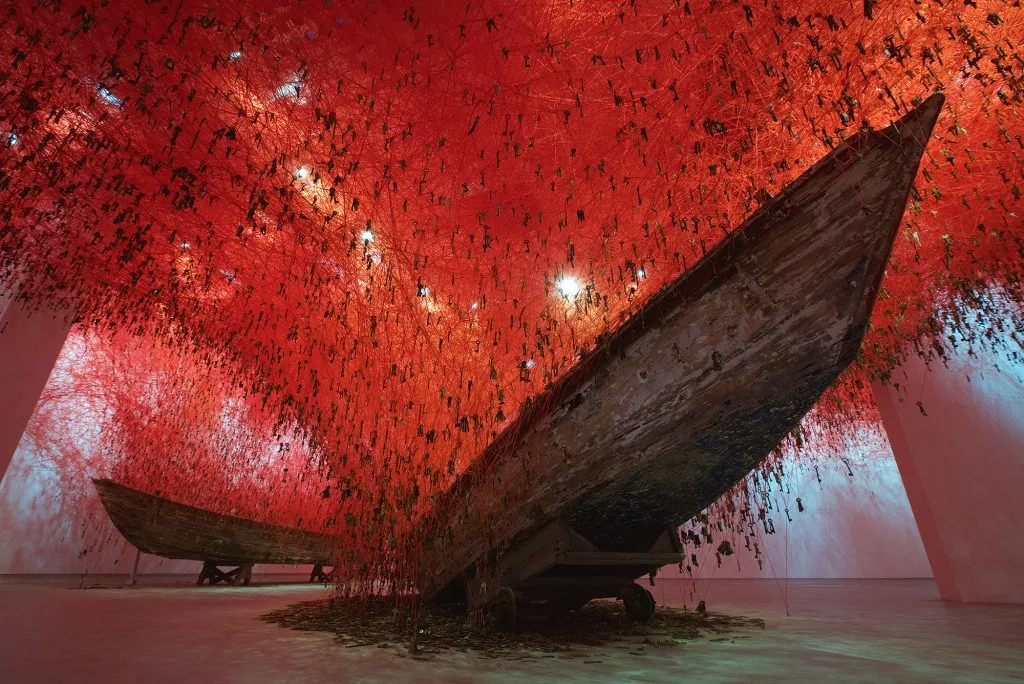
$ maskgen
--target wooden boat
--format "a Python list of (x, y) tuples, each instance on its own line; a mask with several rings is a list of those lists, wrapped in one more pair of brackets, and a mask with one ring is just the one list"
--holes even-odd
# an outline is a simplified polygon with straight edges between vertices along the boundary
[[(254, 563), (286, 564), (315, 564), (313, 579), (320, 579), (316, 569), (331, 564), (333, 541), (330, 536), (300, 529), (261, 523), (182, 504), (104, 479), (93, 479), (94, 484), (111, 521), (127, 540), (142, 552), (169, 558), (203, 561), (206, 565), (199, 581), (210, 578), (211, 582), (238, 579), (247, 581)], [(241, 569), (237, 574), (216, 572), (216, 566), (235, 566)]]
[[(577, 581), (593, 578), (596, 566), (567, 561), (566, 535), (605, 555), (605, 567), (621, 557), (622, 573), (637, 576), (646, 569), (635, 553), (656, 551), (657, 540), (710, 505), (751, 471), (801, 419), (857, 353), (923, 152), (944, 99), (938, 94), (885, 130), (860, 132), (830, 152), (715, 247), (700, 262), (662, 290), (555, 385), (525, 409), (455, 484), (436, 508), (428, 538), (422, 585), (425, 597), (464, 593), (471, 603), (487, 603), (502, 591), (532, 589), (553, 599)], [(610, 579), (591, 596), (618, 585)], [(543, 547), (543, 562), (530, 550)], [(554, 520), (561, 528), (545, 533)]]

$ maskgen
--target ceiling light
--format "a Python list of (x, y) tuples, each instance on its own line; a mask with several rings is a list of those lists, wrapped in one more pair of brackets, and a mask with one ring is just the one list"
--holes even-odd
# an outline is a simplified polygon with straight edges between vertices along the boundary
[(581, 290), (581, 286), (578, 280), (569, 275), (562, 275), (556, 282), (556, 286), (562, 295), (568, 299), (574, 298)]
[(100, 97), (107, 103), (119, 108), (123, 105), (123, 100), (115, 95), (108, 89), (104, 87), (97, 87), (97, 91)]
[(292, 78), (277, 89), (275, 93), (277, 97), (287, 97), (291, 99), (297, 104), (301, 104), (305, 103), (306, 99), (301, 93), (304, 84), (302, 79), (298, 76), (293, 76)]

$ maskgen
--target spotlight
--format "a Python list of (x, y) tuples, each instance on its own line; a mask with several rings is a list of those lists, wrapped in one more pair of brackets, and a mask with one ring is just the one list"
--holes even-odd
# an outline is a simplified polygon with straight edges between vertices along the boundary
[(306, 167), (303, 166), (296, 169), (294, 173), (295, 178), (301, 180), (308, 178), (310, 174), (310, 170)]
[(375, 237), (373, 232), (369, 229), (367, 229), (362, 231), (361, 236), (362, 241), (366, 244), (373, 242)]
[(639, 267), (636, 271), (636, 277), (638, 280), (642, 280), (646, 278), (646, 273), (644, 269)]
[(101, 99), (102, 99), (109, 104), (119, 108), (123, 105), (123, 100), (115, 95), (108, 89), (104, 87), (97, 87), (97, 91)]
[(241, 58), (242, 56), (242, 52), (240, 51), (235, 51), (230, 53), (228, 57), (229, 57), (230, 60), (235, 61)]
[(578, 280), (571, 276), (567, 275), (562, 275), (556, 282), (556, 286), (563, 296), (569, 299), (574, 298), (581, 290), (581, 286)]
[(304, 85), (303, 79), (299, 76), (295, 75), (288, 81), (278, 88), (275, 92), (276, 96), (282, 98), (288, 97), (294, 102), (298, 104), (304, 104), (307, 100), (302, 93), (302, 89)]

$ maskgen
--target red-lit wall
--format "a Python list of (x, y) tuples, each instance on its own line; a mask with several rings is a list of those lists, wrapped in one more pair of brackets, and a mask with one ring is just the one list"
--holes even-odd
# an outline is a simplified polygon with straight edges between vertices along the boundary
[[(732, 539), (737, 554), (722, 559), (720, 566), (708, 545), (696, 551), (698, 577), (927, 577), (935, 566), (943, 595), (958, 600), (1019, 600), (1019, 578), (1024, 575), (1024, 548), (1014, 544), (1024, 519), (1024, 504), (1018, 493), (1024, 478), (1024, 388), (1020, 378), (1023, 367), (991, 354), (973, 358), (963, 355), (925, 375), (924, 363), (914, 357), (894, 377), (904, 395), (901, 403), (890, 389), (881, 393), (882, 408), (924, 530), (932, 556), (930, 566), (888, 441), (868, 431), (844, 455), (845, 460), (789, 458), (783, 464), (787, 477), (770, 495), (775, 534), (755, 536), (762, 552), (760, 565), (741, 537)], [(127, 572), (134, 554), (104, 516), (89, 515), (96, 501), (63, 505), (55, 493), (67, 488), (90, 492), (87, 482), (69, 483), (33, 454), (29, 440), (23, 440), (0, 487), (0, 573), (87, 573)], [(141, 572), (194, 572), (197, 564), (144, 557)], [(81, 522), (86, 517), (91, 523), (84, 537)], [(663, 576), (679, 574), (670, 567)]]
[[(724, 559), (720, 568), (706, 546), (698, 551), (700, 565), (696, 574), (701, 577), (927, 577), (931, 574), (892, 456), (885, 441), (866, 437), (861, 449), (847, 455), (853, 477), (842, 462), (821, 460), (816, 473), (813, 464), (803, 460), (786, 464), (788, 497), (781, 490), (771, 498), (779, 505), (771, 513), (777, 534), (759, 538), (764, 552), (763, 569), (738, 539), (735, 555)], [(87, 537), (101, 543), (85, 545), (77, 522), (83, 512), (63, 508), (44, 493), (62, 485), (53, 473), (35, 460), (26, 439), (20, 447), (0, 488), (0, 573), (128, 573), (134, 553), (104, 517), (97, 521)], [(198, 572), (198, 564), (143, 556), (140, 572)], [(678, 574), (673, 567), (661, 571), (666, 577)], [(800, 497), (805, 510), (799, 513), (795, 497)], [(785, 513), (788, 498), (790, 524)]]
[[(777, 534), (757, 538), (763, 553), (761, 566), (739, 538), (734, 540), (737, 554), (724, 559), (720, 568), (707, 546), (700, 550), (695, 574), (702, 577), (930, 577), (930, 571), (889, 446), (884, 439), (869, 432), (845, 454), (847, 464), (833, 459), (809, 460), (807, 453), (784, 462), (785, 482), (771, 494), (773, 509), (770, 513)], [(86, 473), (74, 469), (58, 472), (33, 452), (31, 441), (23, 438), (0, 488), (0, 573), (96, 573), (129, 572), (134, 553), (99, 508)], [(196, 572), (196, 563), (142, 557), (140, 572)], [(62, 342), (66, 330), (49, 327), (50, 347)], [(61, 491), (86, 492), (87, 499), (63, 500)], [(43, 356), (40, 367), (51, 364), (53, 352), (40, 343)], [(33, 389), (16, 395), (34, 406)], [(81, 482), (61, 481), (69, 477), (83, 478)], [(36, 317), (30, 321), (44, 326), (45, 321)], [(796, 498), (800, 497), (804, 510), (800, 513)], [(663, 571), (664, 575), (675, 574), (672, 568)]]

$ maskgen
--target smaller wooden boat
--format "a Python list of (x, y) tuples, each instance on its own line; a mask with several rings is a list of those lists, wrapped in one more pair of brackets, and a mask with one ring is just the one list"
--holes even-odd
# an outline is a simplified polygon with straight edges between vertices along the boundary
[[(248, 583), (253, 563), (282, 564), (311, 564), (315, 565), (311, 581), (327, 579), (322, 566), (332, 564), (333, 540), (330, 536), (300, 529), (263, 523), (218, 513), (183, 504), (127, 487), (106, 479), (93, 479), (102, 503), (115, 527), (140, 551), (170, 559), (198, 560), (205, 563), (199, 582), (209, 579), (211, 584), (221, 581)], [(236, 566), (236, 570), (225, 573), (218, 570), (216, 566)]]

